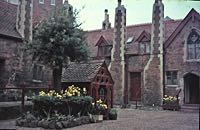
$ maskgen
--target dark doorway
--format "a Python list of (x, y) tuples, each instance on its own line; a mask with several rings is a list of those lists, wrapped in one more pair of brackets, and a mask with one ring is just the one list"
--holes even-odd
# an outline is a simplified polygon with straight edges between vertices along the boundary
[(0, 59), (0, 86), (3, 86), (4, 83), (3, 80), (5, 69), (5, 60), (4, 59)]
[(200, 77), (194, 74), (188, 73), (190, 74), (187, 74), (184, 78), (184, 84), (185, 102), (187, 104), (196, 104), (200, 103), (199, 100), (199, 92), (200, 88), (199, 90), (200, 84)]
[(142, 100), (141, 99), (141, 73), (139, 72), (132, 72), (134, 73), (130, 73), (130, 96), (129, 97), (130, 101)]

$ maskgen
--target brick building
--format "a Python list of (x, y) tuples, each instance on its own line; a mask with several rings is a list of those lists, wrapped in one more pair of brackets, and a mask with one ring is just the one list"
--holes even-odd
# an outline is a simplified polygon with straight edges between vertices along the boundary
[(32, 38), (32, 29), (36, 24), (44, 19), (48, 18), (54, 8), (62, 6), (62, 0), (31, 0), (27, 1), (23, 0), (7, 0), (3, 1), (1, 0), (0, 3), (0, 87), (4, 87), (13, 76), (16, 83), (18, 83), (23, 80), (25, 80), (32, 84), (37, 84), (46, 81), (51, 80), (46, 75), (51, 72), (42, 65), (31, 61), (29, 56), (25, 54), (23, 50), (25, 45), (24, 41), (30, 41)]
[(180, 97), (180, 104), (199, 104), (200, 80), (200, 14), (193, 9), (189, 11), (188, 15), (182, 20), (173, 20), (168, 17), (164, 19), (164, 6), (161, 0), (155, 0), (153, 7), (152, 23), (141, 24), (137, 25), (126, 26), (126, 8), (121, 4), (121, 0), (118, 0), (118, 5), (115, 10), (115, 23), (114, 28), (111, 28), (108, 15), (108, 10), (105, 10), (105, 19), (102, 24), (102, 29), (93, 30), (87, 32), (87, 39), (91, 54), (91, 59), (104, 59), (108, 66), (115, 84), (114, 85), (114, 103), (117, 104), (125, 105), (133, 103), (138, 99), (144, 105), (155, 105), (159, 106), (162, 105), (163, 94), (172, 95), (176, 95), (181, 88)]

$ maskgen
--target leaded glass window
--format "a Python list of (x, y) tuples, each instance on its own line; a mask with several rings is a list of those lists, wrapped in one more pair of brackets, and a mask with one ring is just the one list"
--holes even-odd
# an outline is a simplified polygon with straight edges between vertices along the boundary
[(194, 30), (191, 30), (193, 31), (189, 34), (187, 42), (187, 59), (189, 60), (196, 59), (200, 59), (200, 37), (198, 33)]

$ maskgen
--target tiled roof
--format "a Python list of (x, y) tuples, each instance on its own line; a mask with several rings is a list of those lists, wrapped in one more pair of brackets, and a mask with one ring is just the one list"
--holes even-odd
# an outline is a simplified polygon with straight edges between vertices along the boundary
[(103, 64), (105, 62), (101, 61), (93, 61), (95, 62), (85, 63), (73, 63), (69, 64), (69, 66), (63, 70), (62, 77), (62, 82), (91, 82), (92, 80), (95, 76), (100, 68)]
[(17, 10), (17, 6), (6, 2), (4, 1), (0, 1), (0, 34), (3, 35), (17, 38), (21, 39), (21, 37), (19, 33), (17, 32), (16, 27), (16, 20)]
[[(91, 57), (96, 57), (97, 53), (98, 46), (95, 46), (97, 43), (100, 37), (102, 36), (104, 37), (106, 41), (113, 41), (114, 34), (113, 32), (113, 28), (107, 30), (103, 30), (101, 29), (88, 31), (86, 34), (87, 35), (87, 39), (88, 45), (90, 49), (91, 53)], [(133, 37), (136, 40), (143, 31), (145, 31), (151, 34), (151, 23), (144, 23), (146, 24), (142, 24), (127, 26), (127, 40), (129, 37)], [(169, 20), (165, 21), (165, 39), (167, 39), (172, 33), (179, 24), (182, 21), (180, 20)], [(131, 44), (127, 46), (127, 54), (132, 54), (137, 53), (137, 47), (133, 44)]]

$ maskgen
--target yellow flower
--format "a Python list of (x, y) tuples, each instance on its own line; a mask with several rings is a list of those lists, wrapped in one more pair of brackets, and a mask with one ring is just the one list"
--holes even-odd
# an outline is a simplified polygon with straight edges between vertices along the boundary
[(43, 91), (41, 91), (40, 93), (39, 91), (39, 96), (45, 96), (47, 94)]

